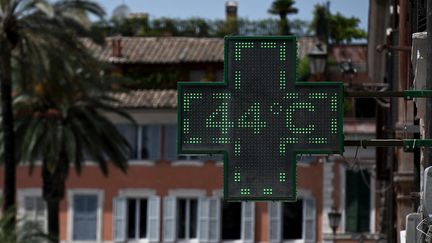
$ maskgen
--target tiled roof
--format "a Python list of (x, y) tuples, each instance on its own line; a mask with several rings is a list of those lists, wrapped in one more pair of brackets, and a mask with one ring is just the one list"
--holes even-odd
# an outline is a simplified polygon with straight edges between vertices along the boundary
[[(107, 37), (105, 46), (101, 47), (95, 44), (88, 39), (84, 39), (84, 44), (95, 53), (96, 57), (104, 61), (114, 63), (128, 63), (165, 64), (192, 62), (224, 62), (224, 42), (223, 38), (207, 38), (185, 37)], [(314, 48), (316, 43), (318, 43), (318, 39), (314, 37), (302, 37), (298, 39), (298, 58), (304, 58)], [(121, 49), (122, 57), (113, 57), (113, 43), (117, 40), (121, 40)]]
[[(88, 39), (84, 39), (84, 44), (92, 50), (99, 59), (105, 61), (113, 63), (139, 63), (156, 64), (173, 63), (196, 62), (223, 62), (224, 56), (224, 40), (221, 38), (202, 38), (180, 37), (107, 37), (105, 47), (97, 46)], [(113, 57), (113, 43), (117, 40), (121, 40), (121, 57)]]
[(114, 93), (112, 96), (120, 102), (117, 105), (124, 108), (177, 108), (177, 90), (134, 90), (129, 92), (119, 93)]

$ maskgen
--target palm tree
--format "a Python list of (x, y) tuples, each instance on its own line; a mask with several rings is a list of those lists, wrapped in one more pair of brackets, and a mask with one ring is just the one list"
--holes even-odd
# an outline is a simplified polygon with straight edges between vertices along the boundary
[(15, 214), (14, 210), (10, 210), (5, 212), (0, 219), (0, 242), (5, 243), (25, 243), (29, 242), (36, 243), (50, 243), (52, 242), (49, 236), (44, 233), (41, 225), (37, 222), (33, 221), (29, 221), (25, 219), (19, 219), (20, 225), (18, 229), (12, 226), (15, 225), (10, 221), (15, 221)]
[[(36, 84), (33, 88), (22, 89), (14, 100), (16, 148), (16, 157), (19, 162), (29, 163), (31, 172), (37, 159), (42, 161), (43, 196), (47, 204), (48, 214), (48, 229), (50, 236), (58, 242), (59, 236), (59, 205), (65, 194), (65, 184), (71, 165), (80, 174), (84, 163), (84, 157), (88, 156), (97, 163), (104, 174), (108, 175), (108, 161), (125, 172), (127, 167), (127, 158), (131, 153), (131, 149), (128, 143), (104, 114), (113, 112), (134, 122), (129, 115), (113, 106), (116, 101), (106, 94), (106, 88), (110, 85), (105, 85), (99, 81), (100, 76), (92, 61), (92, 57), (83, 50), (82, 56), (76, 59), (84, 59), (79, 62), (67, 62), (71, 67), (70, 72), (52, 72), (44, 82)], [(52, 79), (59, 79), (55, 82), (49, 81)], [(51, 60), (56, 63), (62, 60)]]
[(61, 0), (51, 3), (46, 0), (0, 0), (0, 82), (2, 121), (4, 160), (4, 198), (3, 211), (12, 208), (15, 202), (16, 182), (16, 162), (14, 156), (14, 122), (12, 105), (13, 69), (19, 66), (24, 69), (30, 64), (35, 62), (39, 64), (23, 82), (36, 77), (35, 75), (47, 72), (50, 68), (47, 61), (54, 55), (68, 57), (64, 53), (76, 52), (81, 45), (78, 40), (78, 36), (91, 36), (92, 32), (88, 25), (81, 19), (77, 17), (76, 13), (91, 13), (101, 17), (105, 13), (100, 6), (89, 0)]
[(272, 14), (278, 15), (280, 16), (279, 33), (282, 35), (287, 35), (291, 34), (290, 29), (289, 23), (287, 17), (287, 15), (292, 14), (294, 14), (298, 12), (297, 8), (293, 7), (294, 3), (295, 3), (294, 0), (274, 0), (268, 12)]

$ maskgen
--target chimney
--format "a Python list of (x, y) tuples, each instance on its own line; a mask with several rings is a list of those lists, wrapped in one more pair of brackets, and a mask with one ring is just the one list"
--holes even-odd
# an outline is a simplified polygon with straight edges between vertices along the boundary
[(122, 47), (121, 38), (113, 38), (112, 41), (112, 57), (121, 58), (122, 56)]
[(226, 25), (225, 30), (227, 35), (236, 34), (238, 34), (238, 30), (237, 15), (238, 5), (237, 1), (233, 0), (228, 0), (226, 3)]
[(226, 20), (228, 21), (234, 19), (236, 20), (237, 18), (237, 13), (238, 5), (237, 1), (233, 0), (228, 0), (226, 3)]

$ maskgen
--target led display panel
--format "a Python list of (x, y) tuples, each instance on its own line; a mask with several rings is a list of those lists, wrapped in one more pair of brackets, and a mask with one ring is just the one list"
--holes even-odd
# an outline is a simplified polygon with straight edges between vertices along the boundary
[(295, 37), (290, 36), (276, 37), (225, 37), (225, 59), (224, 82), (202, 82), (198, 83), (184, 82), (178, 84), (179, 103), (178, 110), (179, 129), (178, 134), (178, 153), (195, 154), (224, 154), (224, 197), (228, 200), (296, 200), (296, 159), (299, 154), (322, 154), (341, 153), (343, 149), (343, 84), (334, 82), (296, 82), (297, 47)]

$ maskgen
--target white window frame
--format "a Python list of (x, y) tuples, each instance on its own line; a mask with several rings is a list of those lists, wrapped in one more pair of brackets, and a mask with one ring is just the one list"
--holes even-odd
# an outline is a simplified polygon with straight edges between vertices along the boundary
[(44, 220), (44, 224), (42, 230), (47, 231), (48, 227), (48, 221), (47, 216), (48, 214), (46, 202), (44, 201), (41, 188), (27, 188), (25, 189), (21, 189), (17, 191), (18, 203), (18, 211), (17, 211), (19, 218), (24, 218), (25, 221), (25, 217), (26, 212), (25, 207), (25, 198), (28, 197), (41, 197), (43, 201), (45, 204), (45, 209), (44, 216), (45, 216)]
[[(171, 198), (175, 199), (175, 206), (177, 209), (178, 205), (178, 199), (196, 199), (198, 203), (197, 208), (197, 238), (189, 239), (178, 239), (177, 237), (178, 233), (176, 229), (174, 232), (174, 242), (183, 243), (198, 243), (199, 241), (199, 235), (200, 229), (199, 218), (200, 198), (204, 198), (206, 195), (206, 191), (201, 189), (170, 189), (166, 198)], [(175, 219), (174, 224), (176, 228), (177, 226), (177, 215), (175, 215)], [(177, 210), (174, 210), (174, 214), (177, 214)], [(162, 240), (165, 242), (168, 240), (164, 239)], [(165, 220), (165, 215), (164, 217), (164, 222)], [(163, 209), (166, 210), (166, 208)], [(166, 225), (163, 226), (166, 227)]]
[[(68, 205), (67, 228), (67, 241), (75, 243), (102, 243), (102, 227), (103, 221), (102, 217), (103, 213), (104, 197), (104, 191), (100, 189), (71, 189), (67, 191), (68, 199)], [(73, 240), (73, 207), (74, 199), (73, 201), (75, 195), (96, 195), (98, 200), (97, 205), (98, 205), (97, 214), (97, 224), (96, 241), (92, 240), (91, 241)]]
[[(156, 160), (146, 159), (141, 159), (141, 153), (140, 149), (142, 144), (142, 138), (141, 134), (144, 126), (150, 126), (154, 125), (159, 126), (159, 149), (160, 151), (162, 144), (162, 137), (161, 126), (164, 124), (156, 123), (150, 123), (146, 124), (137, 124), (137, 128), (136, 133), (137, 139), (136, 143), (137, 145), (137, 149), (135, 157), (137, 157), (128, 160), (129, 165), (138, 166), (154, 166), (156, 161), (157, 160), (162, 158), (157, 158)], [(128, 124), (126, 123), (115, 123), (116, 126), (121, 125)], [(159, 151), (159, 157), (161, 155)], [(94, 163), (89, 163), (92, 164)]]
[[(298, 200), (303, 200), (302, 205), (302, 238), (300, 239), (284, 240), (283, 237), (283, 211), (282, 202), (270, 202), (267, 204), (268, 208), (268, 212), (270, 209), (270, 203), (276, 203), (278, 208), (279, 208), (279, 217), (277, 225), (278, 229), (278, 233), (280, 234), (280, 238), (278, 242), (289, 243), (304, 243), (306, 242), (305, 235), (305, 227), (306, 223), (305, 218), (305, 203), (307, 199), (317, 200), (312, 196), (312, 194), (309, 190), (305, 190), (299, 189), (297, 193), (298, 197), (297, 196)], [(317, 239), (317, 235), (316, 233), (318, 219), (317, 221), (317, 205), (315, 201), (315, 242)], [(272, 242), (270, 238), (270, 223), (271, 219), (270, 217), (270, 213), (269, 211), (268, 217), (269, 223), (268, 221), (269, 228), (268, 226), (269, 241)]]
[[(129, 199), (149, 199), (149, 197), (156, 196), (156, 191), (153, 189), (144, 189), (140, 188), (140, 189), (131, 188), (128, 188), (124, 189), (120, 189), (118, 193), (118, 197), (125, 198), (126, 200)], [(130, 240), (126, 238), (124, 242), (135, 243), (147, 243), (151, 242), (149, 238), (148, 237), (148, 231), (147, 234), (147, 238), (140, 239), (136, 240)], [(147, 231), (149, 230), (148, 227), (149, 227), (147, 224)], [(113, 234), (114, 232), (114, 228), (113, 229)], [(113, 227), (115, 227), (114, 223)], [(160, 231), (160, 227), (159, 225), (159, 229)], [(149, 215), (146, 216), (149, 217)], [(114, 243), (114, 238), (113, 241)]]

